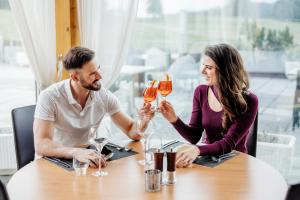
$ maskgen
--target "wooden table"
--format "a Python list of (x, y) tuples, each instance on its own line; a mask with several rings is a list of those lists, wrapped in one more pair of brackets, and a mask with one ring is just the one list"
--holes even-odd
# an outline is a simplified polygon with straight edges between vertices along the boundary
[[(206, 199), (210, 200), (217, 199), (234, 200), (232, 199), (253, 200), (266, 199), (279, 200), (283, 199), (287, 190), (287, 184), (281, 175), (274, 169), (260, 160), (239, 152), (239, 155), (214, 168), (209, 168), (197, 165), (195, 165), (191, 168), (177, 169), (177, 183), (174, 185), (168, 185), (162, 186), (160, 192), (152, 193), (145, 192), (144, 187), (144, 167), (136, 162), (144, 158), (142, 154), (113, 161), (104, 169), (110, 174), (104, 177), (96, 177), (89, 175), (96, 169), (88, 169), (88, 176), (76, 176), (74, 172), (67, 171), (43, 159), (35, 161), (26, 166), (14, 174), (7, 186), (8, 191), (12, 200), (24, 199), (37, 200), (50, 199), (48, 200), (63, 199), (83, 200), (92, 199), (149, 199), (180, 199), (184, 200), (201, 199)], [(142, 147), (140, 142), (131, 142), (129, 146), (134, 147), (136, 151), (141, 151)]]

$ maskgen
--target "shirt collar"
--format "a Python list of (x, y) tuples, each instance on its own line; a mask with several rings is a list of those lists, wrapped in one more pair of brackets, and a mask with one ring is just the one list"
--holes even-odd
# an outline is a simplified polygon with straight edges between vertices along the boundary
[[(64, 83), (65, 89), (67, 96), (69, 104), (75, 104), (78, 102), (74, 99), (71, 89), (71, 79), (66, 79)], [(97, 98), (95, 97), (97, 97), (95, 93), (97, 92), (95, 91), (90, 91), (90, 93), (89, 97), (87, 101), (87, 104), (89, 104), (97, 100)]]
[(95, 102), (96, 98), (95, 93), (95, 91), (90, 91), (89, 97), (86, 104), (89, 105)]
[(64, 85), (68, 100), (69, 104), (76, 104), (76, 100), (74, 98), (72, 93), (70, 83), (71, 85), (71, 79), (67, 79), (66, 81), (65, 79)]

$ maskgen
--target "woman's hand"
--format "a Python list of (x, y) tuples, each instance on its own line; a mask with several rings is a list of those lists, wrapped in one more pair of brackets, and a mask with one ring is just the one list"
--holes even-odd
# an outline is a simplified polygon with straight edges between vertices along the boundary
[(162, 115), (170, 122), (173, 123), (177, 121), (177, 115), (176, 115), (174, 110), (173, 107), (170, 102), (166, 101), (161, 101), (159, 107), (160, 110)]
[(183, 151), (178, 153), (177, 155), (176, 162), (176, 166), (180, 168), (183, 167), (189, 167), (191, 166), (193, 162), (197, 157), (200, 153), (200, 151), (197, 146), (193, 145), (190, 145), (190, 147)]

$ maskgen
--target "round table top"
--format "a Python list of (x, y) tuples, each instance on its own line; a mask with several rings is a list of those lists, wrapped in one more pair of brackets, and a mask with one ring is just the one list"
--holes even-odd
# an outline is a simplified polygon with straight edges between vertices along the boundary
[[(283, 177), (274, 169), (262, 161), (246, 154), (238, 152), (238, 155), (213, 168), (206, 167), (194, 164), (191, 168), (176, 169), (177, 182), (173, 185), (165, 185), (161, 186), (161, 191), (153, 193), (145, 192), (144, 177), (144, 167), (137, 162), (143, 159), (143, 153), (109, 162), (108, 166), (104, 170), (110, 174), (104, 177), (95, 177), (91, 175), (96, 169), (89, 168), (86, 176), (76, 176), (74, 171), (68, 171), (44, 159), (40, 159), (30, 163), (15, 173), (7, 185), (7, 189), (10, 196), (11, 200), (26, 199), (34, 200), (77, 199), (173, 199), (234, 199), (252, 200), (267, 199), (284, 199), (288, 187)], [(134, 148), (135, 151), (142, 152), (142, 146), (140, 142), (130, 142), (128, 145)]]

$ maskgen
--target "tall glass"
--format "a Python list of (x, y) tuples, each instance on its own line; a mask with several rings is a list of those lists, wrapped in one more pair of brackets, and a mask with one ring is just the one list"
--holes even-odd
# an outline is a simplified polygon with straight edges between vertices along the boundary
[[(96, 146), (98, 155), (101, 157), (101, 152), (104, 146), (108, 143), (108, 139), (106, 138), (97, 138), (99, 139), (95, 139), (95, 141), (94, 145)], [(101, 162), (101, 158), (99, 158), (98, 169), (99, 170), (95, 172), (91, 175), (95, 176), (100, 177), (108, 175), (108, 173), (102, 170)]]
[[(89, 137), (89, 143), (94, 145), (96, 148), (97, 154), (98, 152), (99, 157), (101, 157), (101, 153), (104, 146), (108, 143), (108, 139), (106, 138), (96, 138), (97, 136), (97, 129), (96, 127), (92, 127), (90, 128)], [(98, 171), (95, 172), (91, 175), (99, 177), (108, 175), (108, 173), (103, 171), (102, 170), (101, 162), (101, 158), (99, 158), (98, 162), (99, 168), (98, 166)]]
[(139, 163), (143, 165), (147, 164), (145, 165), (151, 164), (151, 160), (149, 157), (149, 139), (152, 134), (153, 134), (154, 130), (154, 124), (151, 120), (147, 119), (147, 116), (143, 115), (138, 115), (137, 122), (137, 131), (142, 137), (144, 141), (144, 160), (140, 160)]

